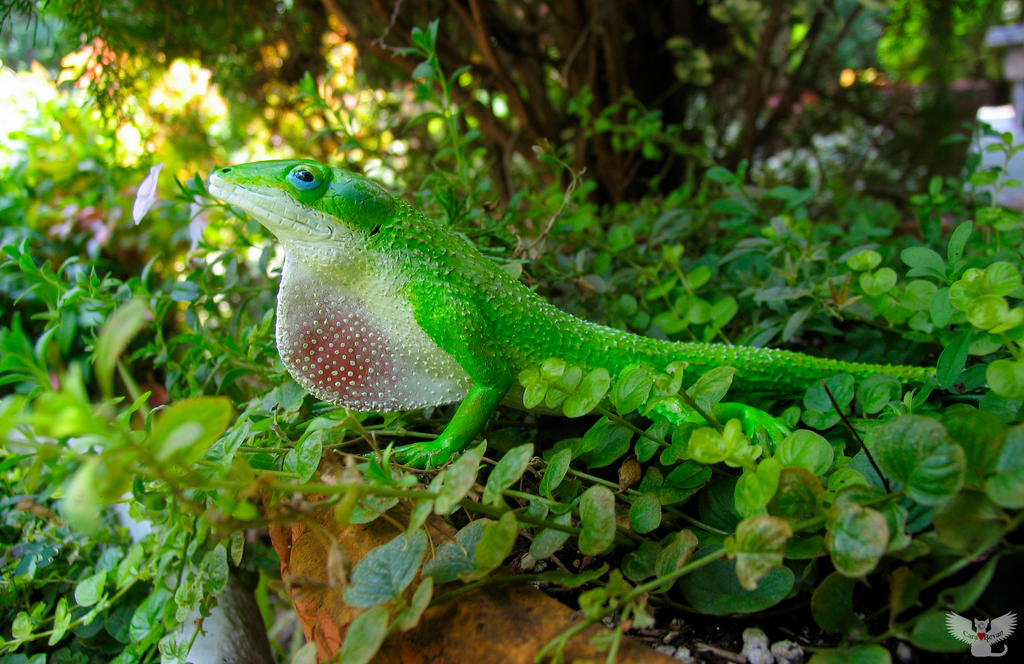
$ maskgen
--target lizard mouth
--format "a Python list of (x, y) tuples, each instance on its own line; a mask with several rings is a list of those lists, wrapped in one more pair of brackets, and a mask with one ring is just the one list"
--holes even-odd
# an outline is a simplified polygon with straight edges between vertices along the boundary
[(209, 178), (208, 187), (210, 194), (225, 203), (238, 207), (255, 219), (281, 240), (291, 239), (298, 240), (330, 240), (333, 236), (333, 226), (329, 218), (321, 212), (299, 204), (277, 191), (266, 193), (229, 182), (217, 173), (212, 173)]

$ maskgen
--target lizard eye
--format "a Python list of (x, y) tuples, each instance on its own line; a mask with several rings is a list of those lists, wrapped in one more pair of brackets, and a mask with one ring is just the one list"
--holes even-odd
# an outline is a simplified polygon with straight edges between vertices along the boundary
[(300, 191), (308, 191), (317, 187), (320, 183), (320, 179), (314, 171), (305, 166), (298, 166), (287, 175), (287, 179), (294, 187)]

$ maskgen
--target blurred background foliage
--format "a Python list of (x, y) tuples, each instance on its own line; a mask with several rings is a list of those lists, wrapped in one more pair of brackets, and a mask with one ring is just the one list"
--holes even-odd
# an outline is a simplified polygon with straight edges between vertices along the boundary
[[(218, 561), (261, 521), (245, 484), (264, 471), (279, 479), (306, 477), (316, 468), (294, 454), (312, 436), (309, 419), (322, 411), (288, 379), (273, 349), (273, 282), (282, 256), (256, 224), (241, 224), (204, 195), (204, 176), (217, 165), (305, 154), (376, 177), (447, 221), (568, 311), (655, 337), (783, 345), (852, 360), (927, 364), (954, 341), (959, 354), (945, 372), (967, 391), (985, 384), (983, 358), (1020, 356), (1021, 334), (982, 333), (951, 308), (940, 325), (925, 300), (965, 271), (959, 254), (936, 285), (904, 280), (899, 250), (924, 240), (945, 254), (950, 229), (973, 217), (980, 225), (967, 252), (980, 269), (997, 260), (1019, 262), (1020, 216), (994, 206), (968, 150), (976, 107), (1005, 97), (998, 54), (982, 47), (987, 27), (1021, 19), (1021, 3), (1011, 0), (708, 0), (701, 2), (602, 0), (366, 0), (196, 1), (3, 0), (0, 4), (0, 245), (0, 434), (4, 434), (0, 624), (13, 624), (2, 663), (26, 662), (57, 643), (49, 661), (138, 661), (175, 652), (167, 631), (220, 587)], [(206, 467), (163, 469), (138, 438), (154, 434), (154, 413), (184, 399), (226, 395), (239, 413)], [(251, 535), (246, 563), (258, 577), (266, 617), (284, 659), (295, 624), (272, 619), (273, 562)], [(95, 495), (84, 503), (109, 530), (86, 537), (56, 517), (57, 502), (87, 476)], [(135, 543), (99, 505), (130, 492), (136, 498), (135, 515), (154, 523), (159, 535)], [(414, 415), (339, 428), (337, 447), (373, 433), (406, 436), (405, 426), (443, 425), (444, 417)], [(147, 171), (161, 162), (160, 200), (141, 224), (133, 223), (132, 202)], [(973, 400), (1012, 423), (1020, 410), (1022, 384)], [(80, 603), (67, 616), (78, 640), (50, 639), (61, 616), (57, 598), (86, 582)], [(171, 569), (191, 590), (170, 602), (157, 591)], [(99, 570), (119, 579), (106, 599), (88, 602)], [(1012, 271), (1000, 296), (1019, 298), (1019, 271)], [(123, 339), (106, 327), (111, 318), (128, 332)], [(100, 448), (106, 480), (94, 474)], [(221, 402), (202, 402), (218, 419)], [(86, 619), (102, 604), (105, 620)], [(70, 436), (82, 444), (47, 445)], [(39, 438), (23, 439), (26, 421)]]

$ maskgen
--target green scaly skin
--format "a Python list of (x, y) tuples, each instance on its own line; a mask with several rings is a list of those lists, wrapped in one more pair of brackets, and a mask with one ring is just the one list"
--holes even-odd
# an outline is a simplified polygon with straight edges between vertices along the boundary
[[(547, 358), (557, 357), (588, 370), (603, 366), (613, 378), (640, 361), (661, 372), (672, 362), (686, 361), (693, 376), (726, 364), (738, 369), (732, 386), (740, 392), (800, 393), (816, 381), (843, 372), (859, 379), (882, 373), (910, 383), (928, 382), (935, 372), (930, 368), (850, 363), (780, 350), (651, 339), (582, 320), (558, 310), (487, 259), (469, 242), (366, 178), (310, 160), (253, 162), (215, 171), (209, 179), (210, 193), (258, 220), (281, 241), (286, 258), (278, 301), (277, 340), (285, 364), (295, 380), (317, 397), (354, 410), (383, 412), (462, 402), (438, 439), (399, 448), (396, 458), (412, 466), (439, 466), (478, 436), (523, 369), (536, 368)], [(714, 414), (723, 418), (739, 417), (747, 433), (763, 428), (771, 439), (784, 436), (787, 428), (765, 412), (740, 404), (720, 403)], [(672, 421), (693, 421), (692, 411), (672, 407), (659, 413)]]

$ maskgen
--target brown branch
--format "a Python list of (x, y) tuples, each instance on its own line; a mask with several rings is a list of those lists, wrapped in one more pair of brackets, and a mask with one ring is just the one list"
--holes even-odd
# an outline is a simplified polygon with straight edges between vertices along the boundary
[(740, 152), (741, 158), (749, 159), (752, 155), (755, 144), (757, 119), (763, 106), (764, 98), (761, 87), (761, 80), (769, 60), (772, 46), (778, 33), (782, 15), (786, 5), (785, 0), (773, 0), (769, 15), (761, 34), (758, 46), (758, 51), (748, 76), (745, 107), (745, 119)]

